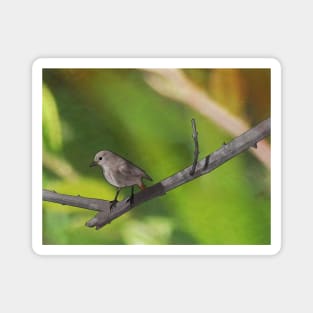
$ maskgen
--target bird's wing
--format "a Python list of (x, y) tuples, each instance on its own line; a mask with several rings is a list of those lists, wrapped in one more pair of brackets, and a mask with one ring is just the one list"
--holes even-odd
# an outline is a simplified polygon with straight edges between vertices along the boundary
[(120, 173), (124, 176), (138, 176), (143, 177), (147, 179), (152, 181), (152, 178), (147, 174), (140, 168), (134, 165), (130, 162), (126, 163), (122, 163), (119, 167), (118, 169)]

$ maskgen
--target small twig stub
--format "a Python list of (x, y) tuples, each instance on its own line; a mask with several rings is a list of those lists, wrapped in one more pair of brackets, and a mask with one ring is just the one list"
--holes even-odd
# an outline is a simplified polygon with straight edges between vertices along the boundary
[(193, 176), (195, 173), (196, 168), (198, 161), (199, 151), (198, 136), (198, 132), (197, 132), (195, 119), (193, 118), (191, 121), (193, 133), (192, 135), (194, 142), (194, 147), (195, 145), (194, 152), (194, 158), (192, 167), (190, 171), (190, 175)]

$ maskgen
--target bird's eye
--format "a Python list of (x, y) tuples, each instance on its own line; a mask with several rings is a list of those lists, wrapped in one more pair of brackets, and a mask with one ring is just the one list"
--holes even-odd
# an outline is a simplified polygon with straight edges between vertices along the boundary
[(102, 157), (99, 157), (99, 160), (102, 160)]

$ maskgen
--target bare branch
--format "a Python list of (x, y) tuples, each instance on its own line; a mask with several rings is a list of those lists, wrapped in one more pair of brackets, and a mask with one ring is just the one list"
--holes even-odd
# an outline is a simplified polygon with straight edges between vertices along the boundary
[(54, 191), (43, 190), (43, 200), (58, 203), (64, 205), (68, 205), (72, 206), (79, 207), (95, 211), (102, 211), (106, 206), (110, 205), (110, 201), (108, 201), (100, 199), (90, 198), (78, 196), (74, 196), (62, 194), (60, 194)]
[(194, 159), (191, 171), (190, 170), (190, 175), (193, 176), (195, 172), (196, 166), (198, 161), (199, 151), (198, 136), (198, 132), (197, 132), (195, 119), (194, 118), (191, 120), (193, 132), (193, 138), (195, 147), (194, 154)]
[(126, 199), (118, 203), (110, 210), (110, 202), (104, 200), (74, 196), (64, 195), (45, 190), (43, 192), (43, 200), (53, 202), (99, 211), (96, 216), (87, 222), (85, 226), (100, 228), (109, 223), (116, 218), (127, 212), (131, 209), (149, 200), (163, 195), (168, 191), (210, 172), (232, 158), (251, 147), (253, 147), (261, 140), (270, 134), (270, 117), (239, 136), (204, 158), (198, 162), (193, 176), (189, 175), (192, 169), (192, 165), (163, 180), (160, 182), (141, 191), (134, 195), (133, 205), (131, 207)]

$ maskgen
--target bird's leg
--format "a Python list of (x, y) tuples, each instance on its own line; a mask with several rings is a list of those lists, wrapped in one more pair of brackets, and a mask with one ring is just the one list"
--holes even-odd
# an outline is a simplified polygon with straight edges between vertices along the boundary
[(132, 206), (134, 202), (134, 186), (131, 186), (131, 194), (129, 198), (128, 197), (127, 202), (131, 203), (130, 204), (130, 206)]
[(118, 202), (117, 200), (120, 190), (120, 188), (118, 188), (115, 196), (114, 200), (110, 201), (111, 202), (110, 209), (111, 210), (114, 205)]

